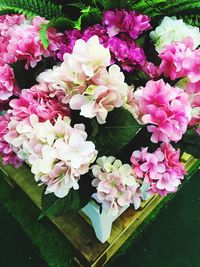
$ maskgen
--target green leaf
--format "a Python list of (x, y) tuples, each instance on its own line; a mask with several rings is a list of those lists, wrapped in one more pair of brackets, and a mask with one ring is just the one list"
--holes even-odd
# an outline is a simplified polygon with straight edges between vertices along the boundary
[(75, 23), (75, 26), (74, 27), (79, 30), (81, 30), (81, 25), (83, 17), (86, 17), (90, 12), (90, 6), (89, 6), (87, 7), (86, 7), (83, 9), (81, 11), (82, 14)]
[(1, 14), (12, 13), (21, 13), (31, 18), (37, 15), (44, 17), (47, 19), (51, 19), (54, 17), (62, 16), (63, 15), (62, 10), (62, 6), (54, 3), (50, 0), (0, 0), (0, 12)]
[(196, 130), (192, 128), (188, 130), (187, 131), (183, 136), (182, 140), (178, 142), (178, 143), (174, 145), (182, 150), (180, 151), (186, 152), (190, 154), (196, 158), (199, 159), (200, 157), (200, 136), (196, 131)]
[(96, 131), (96, 134), (92, 139), (96, 146), (97, 150), (98, 150), (100, 155), (113, 155), (117, 153), (126, 145), (132, 140), (137, 133), (142, 127), (135, 119), (131, 113), (125, 109), (123, 108), (118, 108), (113, 110), (113, 111), (109, 113), (106, 122), (106, 124), (100, 125), (98, 125), (98, 131)]
[(47, 25), (49, 24), (43, 24), (41, 27), (40, 32), (39, 30), (39, 35), (41, 42), (45, 49), (47, 49), (49, 45), (49, 39), (48, 41), (47, 31), (48, 27)]
[(66, 197), (62, 198), (60, 198), (56, 197), (53, 193), (45, 195), (44, 193), (42, 196), (41, 204), (42, 208), (42, 211), (39, 217), (39, 219), (40, 219), (47, 215), (48, 216), (54, 216), (54, 217), (62, 215), (64, 213), (71, 212), (79, 210), (80, 206), (80, 202), (78, 192), (75, 190), (71, 189)]

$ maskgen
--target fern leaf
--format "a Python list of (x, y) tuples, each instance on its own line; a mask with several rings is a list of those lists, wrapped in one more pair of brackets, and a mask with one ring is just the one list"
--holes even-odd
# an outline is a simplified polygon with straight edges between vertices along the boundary
[(134, 4), (133, 5), (130, 1), (129, 4), (129, 6), (130, 8), (141, 12), (150, 7), (154, 7), (155, 5), (162, 4), (168, 1), (166, 0), (140, 0), (138, 1)]
[(185, 21), (183, 22), (185, 22), (193, 26), (200, 27), (200, 14), (193, 14), (189, 15), (182, 15), (178, 17), (181, 18)]
[(188, 0), (179, 0), (171, 2), (167, 1), (166, 1), (162, 3), (158, 3), (153, 5), (148, 5), (150, 6), (142, 10), (144, 13), (152, 17), (155, 17), (160, 15), (177, 16), (181, 14), (192, 13), (198, 13), (200, 10), (200, 4), (199, 0), (195, 0), (192, 2)]
[(54, 3), (50, 0), (6, 0), (0, 0), (0, 10), (1, 14), (6, 14), (7, 12), (12, 13), (21, 13), (29, 17), (32, 17), (38, 15), (47, 19), (50, 19), (54, 17), (62, 16), (63, 14), (61, 5), (56, 4)]
[(81, 3), (77, 3), (79, 2), (75, 3), (67, 4), (67, 6), (69, 6), (77, 8), (81, 10), (85, 9), (87, 6), (85, 4)]
[(176, 14), (185, 13), (187, 12), (194, 13), (192, 12), (197, 13), (199, 10), (200, 12), (200, 2), (199, 0), (195, 0), (197, 1), (194, 1), (187, 3), (184, 4), (184, 3), (177, 6), (173, 8), (174, 7), (169, 7), (169, 8), (165, 10), (168, 14), (174, 14), (172, 13)]

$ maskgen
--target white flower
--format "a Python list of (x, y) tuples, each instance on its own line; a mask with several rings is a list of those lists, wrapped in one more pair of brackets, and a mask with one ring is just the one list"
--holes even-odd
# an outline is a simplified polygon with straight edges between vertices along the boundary
[(110, 65), (110, 58), (111, 60), (110, 52), (108, 48), (104, 48), (104, 46), (99, 43), (99, 41), (98, 36), (94, 35), (86, 42), (85, 41), (81, 39), (77, 40), (74, 46), (73, 51), (73, 56), (77, 61), (81, 63), (82, 67), (83, 70), (86, 75), (90, 77), (94, 76), (95, 71), (100, 67), (106, 67)]
[(61, 141), (60, 142), (55, 144), (55, 146), (57, 149), (59, 148), (58, 156), (62, 161), (70, 163), (71, 167), (77, 169), (81, 167), (81, 165), (87, 164), (94, 159), (95, 151), (95, 147), (92, 141), (85, 141), (83, 137), (79, 134), (75, 133), (71, 135), (67, 144)]
[(120, 176), (123, 184), (126, 185), (131, 186), (135, 185), (136, 181), (135, 182), (135, 177), (133, 176), (133, 172), (131, 166), (129, 164), (125, 164), (123, 165), (119, 168), (119, 170)]
[(163, 51), (165, 46), (166, 45), (170, 44), (176, 41), (181, 41), (185, 38), (187, 37), (191, 37), (193, 41), (194, 47), (195, 48), (199, 47), (200, 41), (200, 32), (198, 27), (194, 27), (185, 23), (184, 23), (182, 19), (178, 19), (175, 17), (164, 17), (164, 18), (161, 23), (155, 30), (150, 33), (150, 37), (151, 37), (155, 44), (156, 49), (159, 53)]
[(48, 145), (45, 145), (44, 147), (43, 145), (41, 157), (39, 157), (32, 162), (32, 167), (31, 169), (32, 173), (37, 174), (48, 174), (51, 170), (54, 162), (56, 158), (56, 152), (54, 148)]
[(34, 133), (35, 135), (41, 142), (46, 143), (50, 145), (52, 145), (56, 137), (56, 136), (55, 132), (54, 127), (49, 120), (48, 120), (44, 122), (38, 122), (38, 117), (35, 115), (31, 115), (30, 118), (31, 124), (33, 128)]
[(94, 79), (92, 80), (97, 84), (102, 85), (100, 86), (105, 86), (111, 90), (117, 91), (116, 92), (117, 94), (121, 96), (119, 97), (124, 100), (122, 101), (126, 101), (128, 93), (128, 90), (129, 88), (127, 83), (125, 83), (125, 78), (124, 74), (121, 70), (119, 66), (115, 64), (114, 64), (109, 67), (108, 71), (105, 69), (106, 68), (102, 69), (98, 76)]

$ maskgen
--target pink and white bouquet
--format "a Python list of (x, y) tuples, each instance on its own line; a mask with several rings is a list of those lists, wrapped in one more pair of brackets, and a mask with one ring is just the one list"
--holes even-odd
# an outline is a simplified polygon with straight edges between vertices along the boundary
[[(29, 165), (34, 176), (35, 182), (44, 187), (42, 202), (51, 204), (59, 198), (62, 208), (61, 212), (79, 208), (92, 198), (111, 214), (116, 216), (125, 207), (132, 204), (136, 210), (140, 207), (141, 202), (153, 194), (165, 195), (176, 192), (186, 173), (180, 161), (180, 153), (186, 151), (200, 158), (200, 32), (198, 27), (193, 26), (174, 16), (165, 16), (152, 22), (151, 17), (138, 11), (119, 8), (104, 10), (98, 23), (84, 23), (84, 19), (90, 15), (90, 7), (84, 9), (76, 23), (70, 25), (59, 24), (56, 18), (53, 23), (38, 15), (31, 18), (17, 14), (0, 16), (0, 132), (0, 151), (3, 164), (11, 164), (18, 169), (24, 162)], [(43, 210), (43, 215), (48, 211)]]

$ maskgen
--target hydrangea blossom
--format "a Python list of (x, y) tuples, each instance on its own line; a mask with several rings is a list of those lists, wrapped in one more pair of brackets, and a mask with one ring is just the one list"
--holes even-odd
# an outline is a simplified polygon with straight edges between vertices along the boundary
[(191, 101), (192, 113), (192, 118), (189, 124), (191, 126), (199, 126), (200, 124), (200, 92), (196, 94), (191, 94), (190, 97)]
[(4, 65), (6, 63), (4, 59), (5, 54), (7, 50), (7, 45), (8, 47), (11, 38), (10, 31), (14, 26), (19, 25), (25, 22), (25, 16), (16, 14), (17, 15), (1, 15), (0, 18), (0, 40), (1, 44), (0, 49), (0, 65)]
[(24, 120), (19, 122), (12, 118), (8, 126), (9, 131), (3, 138), (12, 146), (14, 151), (17, 153), (18, 157), (24, 160), (31, 165), (31, 170), (34, 175), (36, 181), (46, 185), (46, 193), (54, 193), (56, 196), (61, 198), (67, 195), (71, 188), (78, 189), (78, 181), (81, 175), (87, 173), (89, 169), (89, 165), (95, 160), (97, 153), (95, 146), (91, 141), (86, 141), (87, 135), (83, 124), (77, 124), (72, 127), (70, 125), (70, 119), (66, 117), (62, 119), (60, 115), (53, 125), (48, 119), (44, 122), (39, 122), (39, 118), (34, 113), (30, 117), (29, 124)]
[(142, 122), (148, 124), (148, 123), (153, 124), (147, 127), (148, 131), (153, 133), (151, 137), (151, 141), (155, 143), (160, 142), (158, 141), (165, 142), (174, 141), (176, 142), (180, 140), (185, 132), (188, 124), (191, 118), (191, 108), (188, 96), (184, 91), (177, 87), (172, 87), (168, 84), (165, 84), (163, 80), (159, 80), (157, 81), (151, 81), (147, 82), (146, 86), (140, 89), (135, 92), (135, 96), (138, 102), (138, 109), (140, 118)]
[(47, 57), (53, 56), (56, 50), (57, 51), (62, 40), (62, 33), (57, 33), (55, 29), (53, 28), (48, 29), (47, 33), (49, 41), (49, 46), (46, 50), (43, 46), (40, 40), (39, 34), (40, 28), (42, 23), (46, 22), (44, 19), (37, 16), (31, 21), (27, 20), (23, 15), (7, 15), (5, 16), (0, 16), (0, 24), (1, 28), (0, 32), (1, 48), (0, 52), (1, 58), (0, 62), (2, 66), (6, 63), (13, 63), (19, 60), (25, 60), (26, 62), (25, 68), (28, 70), (29, 66), (34, 67), (36, 66), (37, 62), (41, 61), (42, 56)]
[(44, 84), (39, 84), (41, 85), (35, 85), (29, 89), (24, 89), (22, 90), (19, 98), (18, 99), (14, 99), (10, 101), (10, 107), (13, 109), (9, 109), (8, 112), (12, 117), (13, 118), (19, 121), (26, 119), (28, 120), (31, 114), (36, 114), (40, 120), (40, 122), (44, 121), (49, 120), (52, 122), (60, 115), (63, 117), (65, 116), (69, 116), (70, 114), (69, 107), (61, 102), (60, 102), (58, 97), (56, 95), (52, 97), (49, 95), (49, 91), (48, 87)]
[(81, 110), (81, 115), (88, 118), (96, 117), (99, 123), (105, 123), (108, 112), (112, 110), (115, 107), (121, 107), (126, 100), (128, 92), (128, 85), (124, 82), (125, 78), (119, 67), (116, 65), (111, 65), (108, 70), (107, 68), (110, 64), (110, 55), (109, 50), (100, 44), (97, 36), (94, 36), (86, 42), (83, 40), (77, 40), (74, 47), (72, 55), (67, 53), (64, 56), (64, 61), (58, 68), (58, 66), (53, 69), (40, 74), (37, 81), (47, 83), (52, 93), (65, 94), (62, 101), (69, 104), (70, 108), (74, 110)]
[(192, 43), (190, 38), (187, 39), (186, 39), (182, 42), (175, 42), (169, 45), (166, 45), (165, 49), (159, 54), (159, 56), (162, 60), (160, 66), (160, 73), (163, 73), (166, 77), (170, 77), (172, 81), (173, 80), (184, 77), (186, 76), (188, 72), (186, 68), (183, 66), (187, 64), (188, 63), (184, 61), (188, 58), (190, 59), (193, 53), (192, 47)]
[(18, 88), (15, 81), (14, 77), (14, 73), (12, 68), (7, 64), (0, 66), (0, 103), (7, 102), (10, 97), (15, 94), (18, 90)]
[(135, 175), (146, 182), (150, 184), (149, 192), (152, 194), (158, 193), (162, 196), (165, 196), (170, 193), (176, 192), (186, 172), (183, 167), (179, 160), (180, 152), (178, 149), (177, 151), (168, 143), (163, 143), (156, 151), (152, 153), (148, 152), (148, 147), (140, 149), (142, 150), (137, 150), (132, 153), (131, 160), (133, 171)]
[[(116, 63), (124, 70), (128, 72), (133, 71), (135, 68), (139, 68), (145, 71), (151, 78), (155, 75), (150, 72), (155, 70), (153, 69), (149, 65), (144, 53), (143, 49), (136, 44), (135, 40), (145, 31), (151, 28), (150, 23), (150, 18), (135, 11), (119, 10), (117, 9), (112, 11), (108, 10), (104, 12), (102, 24), (96, 24), (85, 29), (82, 32), (76, 29), (66, 31), (65, 34), (64, 43), (60, 47), (57, 56), (59, 59), (63, 60), (64, 53), (72, 53), (75, 42), (80, 38), (87, 42), (92, 36), (98, 36), (99, 41), (105, 48), (109, 48), (111, 55), (111, 63)], [(153, 63), (150, 64), (152, 67)]]
[(121, 10), (117, 9), (113, 11), (109, 10), (104, 12), (103, 17), (103, 25), (107, 26), (109, 37), (114, 36), (121, 32), (124, 32), (129, 34), (131, 38), (136, 39), (137, 39), (140, 34), (142, 34), (142, 32), (147, 30), (151, 28), (150, 23), (150, 19), (147, 15), (139, 14), (138, 12), (134, 11), (127, 11), (123, 9)]
[(41, 56), (48, 57), (52, 56), (54, 51), (58, 50), (60, 39), (61, 34), (56, 32), (55, 28), (50, 28), (47, 32), (50, 45), (47, 49), (44, 48), (40, 40), (39, 33), (40, 25), (46, 21), (39, 17), (35, 17), (31, 23), (27, 21), (21, 25), (17, 25), (13, 27), (9, 30), (10, 37), (9, 43), (7, 47), (7, 52), (4, 56), (5, 61), (11, 63), (15, 62), (18, 60), (26, 60), (25, 68), (28, 70), (29, 64), (32, 68), (36, 66), (37, 62), (41, 61)]
[(178, 19), (175, 17), (164, 17), (164, 18), (161, 23), (155, 30), (150, 33), (150, 37), (151, 37), (155, 44), (155, 47), (158, 52), (162, 52), (167, 44), (168, 45), (169, 45), (176, 41), (182, 41), (187, 37), (191, 37), (193, 41), (193, 48), (199, 47), (200, 43), (200, 32), (198, 27), (194, 27), (185, 23), (184, 23), (182, 19)]
[(197, 88), (188, 88), (188, 83), (190, 83), (187, 78), (186, 78), (179, 80), (177, 84), (175, 85), (181, 88), (186, 91), (189, 97), (190, 104), (192, 109), (191, 114), (192, 117), (189, 123), (189, 126), (198, 126), (200, 123), (200, 90)]
[(130, 204), (134, 204), (135, 209), (138, 209), (140, 207), (141, 199), (140, 184), (136, 180), (131, 167), (129, 164), (122, 164), (122, 162), (113, 157), (104, 157), (97, 158), (96, 164), (91, 167), (94, 178), (91, 184), (96, 188), (97, 192), (93, 194), (93, 198), (98, 202), (101, 203), (103, 208), (109, 213), (115, 216), (115, 215), (119, 214), (121, 210), (125, 207), (129, 206)]
[(8, 114), (6, 114), (0, 116), (0, 151), (2, 158), (3, 165), (4, 164), (10, 164), (17, 168), (21, 166), (23, 161), (17, 157), (17, 156), (14, 152), (10, 144), (5, 141), (4, 136), (8, 133), (9, 129), (8, 128), (8, 124), (10, 120), (10, 118)]

